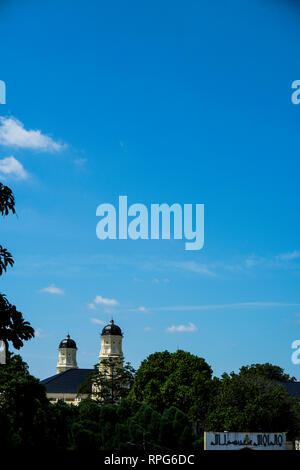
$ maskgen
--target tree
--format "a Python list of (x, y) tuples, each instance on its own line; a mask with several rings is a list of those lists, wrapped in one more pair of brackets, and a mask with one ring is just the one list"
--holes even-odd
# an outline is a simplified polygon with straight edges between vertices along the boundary
[(22, 313), (17, 310), (15, 306), (10, 304), (6, 298), (6, 296), (0, 293), (0, 338), (4, 341), (7, 347), (8, 342), (12, 342), (15, 349), (19, 350), (23, 345), (23, 341), (27, 341), (34, 336), (34, 331), (29, 322), (25, 321), (22, 315)]
[(21, 356), (8, 353), (7, 362), (6, 366), (0, 368), (0, 438), (2, 447), (25, 449), (36, 447), (45, 447), (51, 434), (48, 424), (49, 418), (48, 410), (49, 406), (44, 386), (35, 378), (29, 374), (28, 367), (26, 363), (22, 361)]
[(7, 266), (11, 266), (12, 267), (14, 263), (11, 253), (6, 250), (4, 247), (0, 245), (0, 275), (2, 275), (5, 270), (6, 272)]
[(15, 199), (12, 191), (9, 187), (5, 186), (0, 182), (0, 212), (2, 216), (7, 215), (11, 211), (14, 215), (15, 213)]
[(132, 398), (147, 404), (156, 410), (162, 412), (167, 408), (174, 406), (188, 415), (189, 419), (194, 423), (201, 423), (204, 419), (207, 411), (209, 399), (213, 385), (212, 376), (212, 369), (203, 358), (198, 357), (182, 350), (178, 350), (174, 354), (167, 351), (153, 353), (145, 360), (144, 360), (135, 375), (133, 386), (128, 398)]
[[(1, 183), (0, 184), (0, 215), (4, 216), (8, 215), (10, 211), (15, 215), (15, 199), (11, 189)], [(4, 271), (6, 271), (8, 265), (13, 267), (14, 262), (11, 253), (6, 250), (1, 244), (0, 247), (0, 277)]]
[(128, 361), (124, 365), (112, 358), (102, 360), (100, 369), (98, 364), (94, 366), (94, 372), (88, 376), (86, 381), (80, 386), (78, 392), (81, 394), (92, 393), (93, 397), (97, 402), (104, 403), (110, 403), (112, 404), (120, 402), (121, 399), (127, 396), (132, 385), (134, 373), (135, 371)]
[(235, 432), (245, 431), (250, 432), (260, 431), (269, 432), (277, 432), (290, 431), (292, 435), (297, 431), (300, 414), (300, 407), (298, 403), (294, 398), (290, 397), (285, 387), (277, 380), (269, 377), (278, 377), (278, 371), (281, 377), (287, 378), (278, 368), (272, 368), (268, 363), (265, 367), (242, 367), (239, 374), (233, 373), (229, 374), (223, 374), (222, 379), (218, 381), (216, 392), (212, 399), (209, 412), (206, 421), (206, 430), (217, 431), (225, 430)]
[(293, 382), (297, 379), (294, 377), (292, 377), (288, 374), (284, 373), (284, 370), (278, 366), (267, 363), (262, 364), (254, 364), (240, 367), (240, 375), (243, 376), (254, 377), (258, 375), (267, 379), (274, 380), (278, 382)]
[[(23, 341), (26, 341), (34, 337), (34, 330), (30, 325), (30, 323), (24, 320), (22, 313), (18, 311), (14, 305), (10, 304), (4, 294), (0, 293), (0, 340), (4, 341), (7, 355), (8, 349), (8, 343), (11, 342), (15, 349), (20, 349), (23, 345)], [(15, 215), (15, 199), (11, 189), (1, 183), (0, 184), (0, 214), (3, 216), (7, 216), (11, 212)], [(11, 253), (0, 244), (0, 276), (6, 271), (8, 266), (13, 266), (14, 262)]]

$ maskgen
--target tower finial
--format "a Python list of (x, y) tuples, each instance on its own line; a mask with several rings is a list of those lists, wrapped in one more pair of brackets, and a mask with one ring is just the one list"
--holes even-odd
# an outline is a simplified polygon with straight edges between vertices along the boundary
[(113, 326), (114, 322), (113, 317), (111, 317), (110, 324), (112, 324)]

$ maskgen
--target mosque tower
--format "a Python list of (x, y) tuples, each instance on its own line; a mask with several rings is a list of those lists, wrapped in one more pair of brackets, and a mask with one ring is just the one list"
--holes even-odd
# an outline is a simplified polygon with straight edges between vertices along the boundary
[(58, 352), (58, 360), (56, 368), (57, 374), (64, 372), (70, 369), (78, 368), (76, 359), (77, 347), (75, 341), (71, 339), (69, 334), (60, 342)]
[(108, 359), (114, 359), (119, 365), (123, 365), (124, 355), (123, 357), (122, 344), (123, 334), (120, 327), (114, 324), (114, 319), (110, 319), (110, 324), (105, 326), (102, 331), (101, 338), (101, 347), (99, 355), (99, 369), (101, 369), (101, 364), (103, 360)]

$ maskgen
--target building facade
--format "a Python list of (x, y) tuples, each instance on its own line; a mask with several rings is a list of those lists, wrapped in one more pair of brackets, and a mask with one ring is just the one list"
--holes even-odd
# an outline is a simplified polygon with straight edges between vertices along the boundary
[[(95, 371), (93, 368), (89, 369), (82, 369), (77, 366), (77, 346), (75, 341), (68, 335), (59, 343), (58, 354), (58, 361), (56, 367), (56, 374), (40, 382), (45, 386), (48, 399), (53, 402), (62, 400), (70, 404), (77, 404), (83, 399), (90, 395), (93, 397), (92, 390), (85, 394), (79, 394), (78, 390), (81, 384), (85, 382), (89, 374)], [(99, 370), (103, 370), (103, 366), (106, 360), (112, 360), (119, 365), (123, 365), (124, 358), (122, 348), (123, 334), (120, 327), (116, 325), (113, 319), (103, 329), (100, 338), (100, 352), (98, 357), (99, 363)]]

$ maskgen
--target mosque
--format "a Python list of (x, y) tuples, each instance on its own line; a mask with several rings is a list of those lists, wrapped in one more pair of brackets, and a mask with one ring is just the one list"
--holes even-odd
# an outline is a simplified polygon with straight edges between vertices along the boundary
[[(45, 386), (48, 399), (53, 402), (62, 400), (70, 404), (78, 404), (81, 400), (86, 398), (89, 395), (78, 395), (78, 388), (85, 380), (90, 373), (94, 372), (94, 369), (84, 369), (78, 368), (77, 361), (77, 349), (76, 342), (68, 335), (60, 342), (58, 350), (58, 360), (56, 368), (56, 374), (40, 382)], [(101, 368), (101, 364), (103, 360), (111, 358), (118, 362), (123, 363), (124, 358), (122, 348), (123, 334), (120, 327), (115, 324), (113, 318), (109, 324), (104, 327), (101, 334), (101, 346), (99, 356), (99, 368)]]

